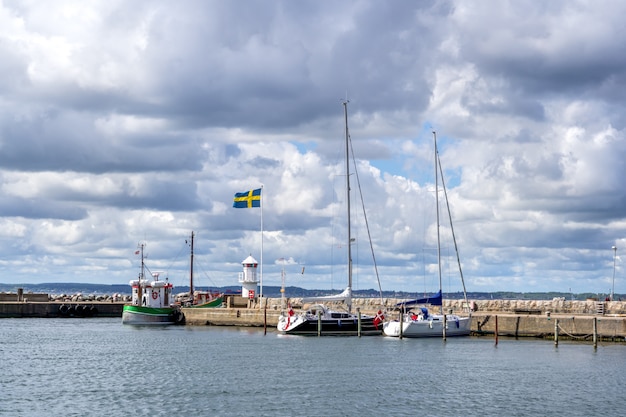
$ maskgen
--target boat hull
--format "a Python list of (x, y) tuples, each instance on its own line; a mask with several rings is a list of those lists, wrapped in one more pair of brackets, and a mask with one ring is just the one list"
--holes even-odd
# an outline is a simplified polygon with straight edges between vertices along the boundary
[(216, 308), (221, 307), (223, 303), (223, 297), (219, 297), (206, 303), (194, 305), (191, 306), (191, 308)]
[[(383, 326), (383, 335), (391, 337), (405, 337), (412, 338), (435, 337), (443, 337), (443, 317), (438, 317), (431, 320), (407, 320), (400, 322), (397, 320), (386, 322)], [(446, 320), (446, 337), (467, 336), (470, 334), (470, 327), (471, 321), (470, 317), (448, 316)]]
[[(286, 317), (279, 317), (278, 330), (283, 334), (310, 336), (359, 336), (359, 323), (358, 318), (328, 319), (322, 319), (320, 322), (316, 317), (294, 316), (290, 318)], [(361, 317), (361, 324), (360, 335), (364, 336), (377, 335), (382, 335), (382, 323), (375, 326), (373, 317)]]
[(177, 308), (171, 307), (164, 307), (160, 308), (140, 306), (130, 305), (126, 305), (123, 307), (122, 318), (122, 324), (149, 325), (167, 325), (180, 323), (182, 314)]

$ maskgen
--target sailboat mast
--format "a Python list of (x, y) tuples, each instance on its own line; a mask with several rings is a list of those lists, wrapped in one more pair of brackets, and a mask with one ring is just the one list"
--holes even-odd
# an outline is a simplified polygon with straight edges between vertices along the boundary
[(141, 242), (140, 246), (141, 252), (141, 271), (139, 279), (138, 292), (138, 305), (141, 305), (142, 295), (143, 291), (142, 290), (143, 281), (145, 280), (145, 273), (144, 254), (144, 250), (145, 244)]
[(441, 164), (441, 160), (438, 158), (439, 171), (441, 175), (442, 188), (444, 193), (448, 215), (449, 222), (455, 249), (456, 257), (460, 275), (462, 285), (465, 304), (468, 305), (467, 293), (464, 281), (464, 277), (460, 259), (460, 256), (451, 215), (451, 213), (443, 172)]
[(352, 268), (352, 260), (351, 245), (352, 241), (351, 234), (351, 223), (350, 219), (351, 217), (350, 194), (350, 180), (349, 157), (349, 138), (348, 121), (347, 106), (348, 100), (343, 101), (345, 122), (345, 134), (346, 156), (346, 180), (347, 202), (347, 239), (348, 237), (347, 246), (348, 268), (348, 284), (350, 295), (347, 306), (350, 313), (351, 311)]
[[(439, 199), (438, 190), (439, 175), (438, 164), (438, 152), (437, 145), (436, 132), (433, 131), (434, 140), (435, 176), (435, 186), (436, 208), (437, 234), (437, 254), (438, 264), (439, 286), (440, 291), (442, 292), (442, 282), (441, 259), (440, 229)], [(441, 314), (443, 314), (443, 302), (441, 306)], [(442, 296), (443, 299), (443, 293)]]
[(194, 289), (193, 284), (193, 273), (194, 253), (194, 233), (192, 230), (191, 237), (191, 243), (190, 248), (191, 246), (190, 263), (190, 296), (192, 301), (191, 301), (193, 304), (193, 293)]

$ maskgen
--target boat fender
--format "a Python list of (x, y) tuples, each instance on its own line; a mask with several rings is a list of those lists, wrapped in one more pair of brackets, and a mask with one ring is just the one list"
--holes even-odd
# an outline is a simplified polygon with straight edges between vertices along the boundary
[(433, 322), (432, 321), (433, 320), (429, 321), (429, 328), (432, 329), (433, 327)]
[(174, 321), (176, 324), (180, 324), (184, 323), (185, 319), (184, 314), (178, 310), (175, 310), (172, 314)]
[(69, 311), (69, 307), (67, 305), (63, 304), (59, 307), (59, 311), (61, 315), (67, 315)]
[(75, 314), (78, 316), (84, 316), (84, 306), (80, 305), (77, 305), (75, 308)]

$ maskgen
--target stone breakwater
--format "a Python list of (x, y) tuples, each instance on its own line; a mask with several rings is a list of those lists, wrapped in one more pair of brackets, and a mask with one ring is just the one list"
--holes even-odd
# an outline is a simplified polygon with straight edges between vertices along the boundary
[(0, 293), (0, 302), (60, 302), (71, 303), (94, 302), (128, 302), (132, 299), (130, 295), (114, 294), (89, 294), (89, 295), (80, 293), (70, 294), (58, 294), (36, 293), (18, 291), (17, 293)]
[[(467, 306), (464, 300), (443, 300), (443, 308), (446, 313), (460, 314), (470, 309), (475, 312), (486, 312), (520, 314), (544, 314), (549, 313), (554, 314), (599, 315), (626, 315), (626, 301), (601, 301), (587, 300), (583, 301), (575, 300), (566, 300), (562, 298), (558, 298), (551, 300), (505, 300), (500, 299), (468, 301)], [(380, 298), (353, 298), (353, 308), (360, 308), (361, 312), (367, 314), (375, 314), (378, 309), (387, 310), (393, 309), (394, 305), (406, 299), (383, 298), (382, 303)], [(267, 298), (268, 308), (280, 308), (281, 298)], [(286, 300), (295, 308), (303, 307), (302, 298), (292, 298)]]
[(129, 295), (116, 294), (108, 295), (96, 295), (92, 294), (88, 295), (84, 295), (80, 293), (72, 294), (73, 295), (63, 294), (57, 295), (53, 294), (48, 296), (49, 301), (56, 302), (123, 302), (131, 302), (131, 296)]
[[(78, 303), (93, 302), (104, 303), (108, 302), (115, 303), (129, 303), (132, 299), (131, 295), (127, 294), (84, 294), (80, 293), (70, 294), (53, 294), (41, 293), (20, 292), (16, 293), (0, 293), (0, 302), (12, 302), (16, 301), (23, 302), (49, 302), (72, 303)], [(179, 293), (174, 295), (175, 301), (180, 302), (189, 298), (189, 293)]]

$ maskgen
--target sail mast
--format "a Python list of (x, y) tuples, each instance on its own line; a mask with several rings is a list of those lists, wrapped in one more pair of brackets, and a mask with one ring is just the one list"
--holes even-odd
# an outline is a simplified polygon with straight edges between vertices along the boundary
[[(438, 265), (439, 285), (439, 289), (442, 293), (442, 282), (441, 259), (440, 229), (439, 203), (438, 190), (439, 175), (438, 168), (438, 152), (437, 145), (436, 132), (433, 131), (434, 140), (435, 174), (435, 186), (436, 208), (437, 234), (437, 253)], [(443, 302), (440, 308), (443, 315)], [(443, 299), (443, 293), (442, 296)]]
[(455, 249), (456, 257), (460, 275), (463, 291), (465, 304), (468, 305), (467, 293), (464, 281), (464, 277), (461, 264), (460, 257), (453, 224), (452, 220), (450, 207), (442, 168), (440, 159), (438, 158), (439, 171), (441, 175), (442, 188), (444, 193), (448, 215), (449, 222)]
[(346, 181), (347, 203), (347, 239), (348, 237), (347, 246), (348, 268), (348, 287), (350, 292), (347, 305), (349, 313), (351, 311), (352, 270), (352, 262), (351, 245), (352, 241), (351, 234), (351, 223), (350, 219), (351, 215), (350, 196), (350, 180), (349, 157), (349, 138), (348, 121), (347, 106), (348, 100), (344, 100), (343, 103), (344, 108), (345, 126), (346, 164)]
[(438, 151), (435, 131), (433, 131), (434, 140), (435, 176), (435, 186), (436, 208), (437, 230), (437, 253), (438, 263), (439, 285), (440, 292), (442, 301), (440, 307), (440, 312), (443, 317), (442, 330), (442, 337), (445, 342), (446, 338), (446, 316), (443, 309), (443, 300), (442, 281), (441, 258), (440, 229), (439, 197), (438, 194), (439, 165)]
[(137, 301), (138, 305), (142, 305), (142, 297), (143, 293), (142, 289), (142, 285), (146, 285), (144, 284), (146, 283), (141, 281), (145, 281), (145, 272), (144, 255), (144, 251), (145, 243), (142, 242), (140, 245), (141, 253), (141, 270), (139, 279), (138, 292), (138, 296)]
[(194, 233), (192, 230), (191, 236), (191, 240), (190, 269), (190, 292), (191, 302), (193, 305), (193, 293), (194, 289), (193, 282), (193, 273), (194, 251)]

